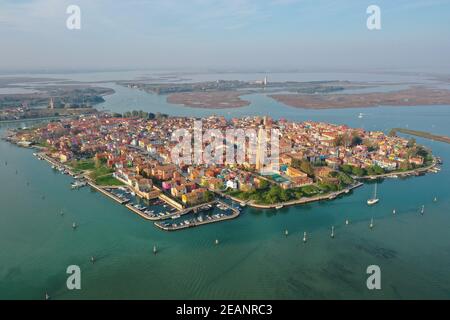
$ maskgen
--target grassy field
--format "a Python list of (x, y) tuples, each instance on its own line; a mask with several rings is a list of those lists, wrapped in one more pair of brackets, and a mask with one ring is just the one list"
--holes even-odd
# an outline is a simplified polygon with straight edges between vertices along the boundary
[(123, 183), (113, 177), (112, 174), (110, 175), (102, 176), (95, 179), (95, 183), (100, 186), (120, 186), (124, 185)]
[(94, 170), (95, 168), (95, 164), (93, 159), (88, 159), (86, 160), (75, 160), (70, 163), (70, 165), (73, 169), (77, 173), (88, 170)]
[(95, 180), (99, 178), (104, 176), (111, 175), (114, 171), (114, 170), (105, 166), (102, 166), (98, 167), (94, 167), (91, 171), (90, 169), (89, 177)]

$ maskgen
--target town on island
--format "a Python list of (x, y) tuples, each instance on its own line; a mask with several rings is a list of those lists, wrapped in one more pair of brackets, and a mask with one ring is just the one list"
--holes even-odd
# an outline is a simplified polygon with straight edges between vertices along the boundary
[[(54, 169), (74, 177), (73, 189), (89, 186), (123, 205), (144, 219), (154, 222), (155, 226), (168, 232), (236, 218), (245, 206), (262, 209), (279, 209), (288, 206), (333, 199), (346, 194), (363, 185), (363, 181), (419, 175), (439, 170), (440, 159), (433, 156), (431, 150), (419, 144), (412, 138), (399, 137), (394, 129), (388, 134), (340, 125), (310, 121), (298, 122), (259, 116), (227, 119), (221, 116), (212, 116), (202, 119), (202, 130), (252, 129), (256, 131), (276, 129), (279, 133), (277, 166), (262, 171), (258, 163), (250, 160), (248, 155), (240, 163), (186, 163), (173, 160), (172, 150), (177, 143), (173, 138), (173, 133), (179, 129), (192, 133), (196, 119), (188, 117), (176, 117), (139, 111), (122, 114), (97, 113), (50, 121), (28, 128), (22, 128), (7, 132), (6, 140), (21, 146), (36, 149), (35, 156), (50, 163)], [(379, 199), (368, 199), (368, 205), (375, 204)], [(205, 139), (202, 143), (203, 148), (212, 142)], [(238, 147), (231, 144), (233, 151)], [(224, 149), (231, 148), (227, 143)]]

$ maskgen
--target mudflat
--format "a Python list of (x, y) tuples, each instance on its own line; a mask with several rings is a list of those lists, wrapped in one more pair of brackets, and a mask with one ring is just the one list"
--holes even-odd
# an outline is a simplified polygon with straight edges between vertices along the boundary
[(168, 95), (167, 102), (175, 104), (180, 104), (191, 107), (198, 108), (216, 109), (237, 108), (247, 106), (251, 102), (241, 99), (242, 92), (230, 91), (211, 91), (209, 92), (191, 92), (175, 93)]
[(292, 107), (308, 109), (322, 109), (345, 108), (355, 108), (381, 106), (406, 106), (429, 105), (450, 105), (450, 90), (429, 88), (425, 87), (412, 87), (407, 89), (391, 92), (366, 93), (362, 94), (323, 94), (319, 95), (309, 94), (273, 94), (269, 96), (277, 101)]

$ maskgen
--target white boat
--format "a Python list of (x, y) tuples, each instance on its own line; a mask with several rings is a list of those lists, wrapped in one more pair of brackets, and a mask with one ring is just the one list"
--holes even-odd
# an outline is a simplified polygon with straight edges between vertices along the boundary
[(374, 222), (372, 217), (371, 219), (371, 223), (370, 221), (369, 228), (372, 229), (373, 229), (374, 225)]
[(307, 234), (305, 230), (303, 237), (303, 242), (306, 243), (307, 241)]
[(423, 215), (425, 211), (425, 206), (423, 205), (421, 209), (421, 215)]
[(334, 230), (334, 226), (332, 226), (331, 231), (331, 236), (330, 234), (331, 238), (334, 238), (335, 235)]
[(363, 113), (359, 113), (358, 118), (361, 119), (363, 118)]
[(374, 194), (373, 198), (367, 200), (367, 204), (370, 205), (374, 205), (379, 202), (379, 199), (377, 197), (377, 184), (375, 184), (375, 187)]
[(278, 210), (283, 208), (283, 205), (279, 205), (279, 206), (274, 207)]
[(74, 189), (78, 189), (83, 187), (87, 185), (87, 183), (82, 181), (75, 181), (75, 182), (71, 184), (71, 188)]
[(288, 230), (285, 230), (285, 236), (288, 236), (289, 233)]
[(349, 225), (349, 221), (350, 220), (346, 219), (345, 224), (348, 225)]
[(394, 209), (393, 212), (394, 216), (396, 213), (396, 209)]

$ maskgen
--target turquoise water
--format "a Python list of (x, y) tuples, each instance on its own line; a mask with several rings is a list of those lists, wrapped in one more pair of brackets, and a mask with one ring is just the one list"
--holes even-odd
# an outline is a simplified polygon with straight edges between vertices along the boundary
[[(450, 171), (445, 164), (441, 173), (403, 180), (387, 180), (379, 185), (380, 205), (369, 208), (364, 202), (372, 194), (373, 186), (367, 185), (338, 200), (272, 211), (245, 209), (241, 217), (232, 221), (171, 233), (162, 232), (121, 206), (89, 189), (70, 191), (70, 177), (56, 173), (44, 162), (33, 157), (31, 150), (17, 148), (2, 141), (0, 145), (1, 208), (0, 221), (0, 298), (41, 299), (47, 290), (54, 299), (98, 298), (179, 299), (268, 298), (272, 299), (345, 298), (450, 298), (450, 277), (448, 273), (450, 262), (450, 192), (448, 186)], [(433, 107), (412, 109), (370, 109), (363, 120), (366, 127), (389, 128), (398, 123), (424, 130), (434, 124), (434, 132), (450, 134), (447, 124), (450, 117), (450, 107)], [(82, 291), (68, 291), (65, 286), (67, 265), (78, 264), (82, 270)], [(382, 291), (374, 292), (366, 289), (366, 267), (372, 264), (380, 265), (382, 272)], [(307, 115), (308, 118), (325, 120), (329, 118), (339, 122), (347, 116), (349, 124), (356, 125), (359, 119), (354, 119), (354, 111), (331, 110)], [(421, 140), (445, 160), (450, 159), (450, 145)], [(309, 239), (307, 245), (300, 242), (303, 231), (308, 231)], [(375, 219), (375, 230), (369, 231), (368, 224), (372, 215)], [(336, 227), (336, 238), (332, 240), (329, 236), (332, 224)], [(158, 255), (151, 254), (154, 243), (161, 249)], [(427, 213), (420, 217), (419, 208), (424, 203)], [(88, 261), (93, 254), (98, 260), (94, 265)], [(80, 226), (75, 232), (70, 226), (74, 221)], [(350, 218), (351, 224), (345, 227), (344, 220)], [(221, 240), (219, 246), (213, 245), (216, 238)], [(283, 234), (285, 229), (290, 230), (287, 239)], [(391, 214), (393, 208), (397, 208), (397, 216)], [(58, 215), (63, 208), (65, 216)], [(432, 203), (436, 195), (439, 202)]]
[[(407, 299), (450, 298), (450, 198), (449, 177), (450, 145), (442, 143), (416, 139), (429, 147), (446, 162), (440, 173), (407, 179), (386, 180), (378, 187), (381, 203), (370, 208), (365, 204), (373, 191), (373, 185), (368, 184), (348, 195), (332, 201), (274, 210), (244, 209), (241, 217), (235, 220), (172, 233), (164, 232), (102, 195), (87, 188), (76, 191), (70, 190), (70, 178), (53, 171), (48, 164), (33, 157), (31, 152), (0, 141), (0, 299), (43, 299), (46, 291), (55, 299), (308, 299), (316, 298), (336, 299)], [(394, 107), (318, 111), (289, 108), (262, 96), (251, 95), (252, 106), (232, 111), (214, 111), (229, 116), (263, 114), (295, 120), (316, 120), (342, 123), (371, 130), (387, 130), (398, 126), (450, 135), (450, 106), (400, 108)], [(162, 98), (124, 89), (109, 97), (103, 107), (117, 111), (132, 109), (141, 105), (144, 110), (173, 114), (202, 116), (212, 112), (168, 105)], [(66, 267), (73, 264), (80, 265), (82, 272), (82, 291), (69, 291), (66, 287)], [(366, 287), (366, 267), (373, 264), (381, 266), (382, 291), (369, 291)], [(0, 135), (9, 127), (25, 124), (2, 124)], [(304, 231), (308, 232), (309, 240), (305, 245), (301, 240)], [(330, 227), (335, 226), (336, 238), (330, 239)], [(370, 232), (368, 225), (372, 216), (376, 227)], [(151, 252), (155, 243), (160, 251), (156, 256)], [(74, 221), (80, 226), (75, 232), (70, 228)], [(427, 209), (424, 216), (418, 214), (422, 205)], [(97, 260), (94, 265), (88, 260), (94, 255)], [(364, 119), (356, 118), (360, 111), (364, 113)], [(220, 245), (213, 244), (215, 239), (220, 239)], [(345, 219), (350, 219), (350, 225), (345, 225)], [(283, 236), (287, 228), (290, 236)], [(395, 207), (397, 215), (391, 215)], [(65, 216), (58, 215), (63, 209)]]

